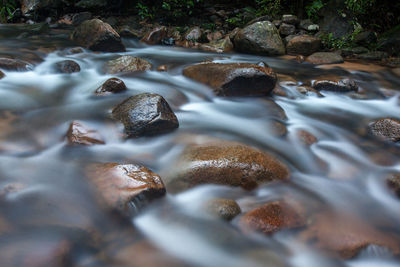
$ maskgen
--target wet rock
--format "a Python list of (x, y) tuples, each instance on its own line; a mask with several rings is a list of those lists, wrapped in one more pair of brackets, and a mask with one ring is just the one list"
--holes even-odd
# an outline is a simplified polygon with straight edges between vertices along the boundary
[(84, 49), (80, 47), (73, 47), (75, 48), (71, 48), (67, 50), (67, 53), (70, 54), (77, 54), (84, 53)]
[(75, 29), (70, 38), (79, 45), (94, 51), (113, 52), (121, 52), (125, 51), (125, 48), (121, 41), (119, 34), (108, 24), (98, 19), (92, 19), (84, 22), (79, 26)]
[(312, 83), (312, 87), (317, 90), (319, 91), (323, 91), (323, 90), (327, 91), (342, 92), (349, 92), (353, 91), (357, 92), (358, 90), (358, 86), (355, 81), (351, 79), (346, 78), (344, 79), (335, 79), (329, 80), (325, 79), (317, 80)]
[(356, 57), (359, 59), (368, 60), (372, 60), (377, 61), (385, 59), (390, 57), (389, 56), (388, 53), (381, 51), (373, 51), (369, 52), (357, 55)]
[(400, 174), (398, 173), (394, 174), (390, 174), (386, 179), (387, 186), (399, 197), (400, 197)]
[(118, 120), (124, 124), (126, 134), (130, 137), (150, 136), (170, 132), (179, 127), (179, 123), (176, 116), (166, 101), (162, 96), (155, 94), (145, 93), (130, 97), (115, 107), (112, 112), (112, 115), (114, 119)]
[(303, 130), (298, 130), (296, 133), (297, 138), (305, 145), (310, 146), (318, 141), (318, 139), (312, 134), (307, 131)]
[(268, 112), (268, 114), (266, 114), (267, 117), (279, 120), (284, 121), (288, 119), (286, 114), (283, 108), (271, 99), (262, 99), (263, 103), (265, 106), (265, 107)]
[(397, 256), (400, 252), (400, 239), (394, 235), (385, 234), (375, 229), (359, 218), (353, 215), (347, 214), (341, 214), (330, 212), (325, 212), (316, 216), (309, 228), (300, 234), (300, 238), (303, 242), (307, 242), (320, 249), (334, 256), (338, 256), (345, 259), (353, 258), (363, 249), (370, 245), (378, 245), (389, 249)]
[(221, 31), (218, 31), (214, 32), (207, 32), (206, 34), (206, 38), (208, 42), (212, 42), (220, 40), (224, 38), (224, 36)]
[(320, 49), (321, 43), (321, 39), (313, 36), (305, 35), (301, 35), (299, 36), (293, 37), (288, 43), (286, 47), (287, 51), (287, 53), (292, 55), (296, 55), (300, 54), (306, 56), (310, 55), (316, 52)]
[(230, 63), (226, 64), (214, 63), (204, 63), (200, 64), (194, 65), (188, 67), (183, 70), (183, 75), (187, 77), (210, 86), (218, 96), (245, 96), (268, 95), (275, 86), (277, 80), (276, 75), (271, 68), (248, 63)]
[(300, 86), (296, 87), (296, 90), (300, 93), (307, 96), (312, 96), (323, 97), (323, 96), (320, 92), (313, 88), (312, 87), (303, 85), (304, 86)]
[(229, 37), (227, 36), (226, 38), (219, 40), (210, 42), (210, 43), (201, 45), (200, 48), (201, 49), (205, 51), (217, 53), (222, 53), (231, 52), (233, 49), (233, 45)]
[(176, 165), (166, 179), (167, 188), (169, 192), (177, 192), (189, 189), (195, 186), (203, 184), (216, 184), (240, 187), (249, 190), (253, 189), (260, 184), (278, 180), (285, 180), (289, 178), (289, 171), (286, 165), (273, 156), (264, 152), (246, 145), (236, 142), (203, 140), (198, 143), (189, 145), (182, 153)]
[(295, 25), (299, 24), (299, 20), (296, 15), (292, 15), (288, 14), (290, 15), (283, 15), (282, 18), (282, 22), (285, 23), (293, 25)]
[(143, 166), (131, 164), (107, 163), (91, 164), (85, 172), (89, 180), (100, 197), (100, 201), (109, 208), (120, 211), (124, 214), (131, 214), (137, 211), (135, 210), (141, 207), (150, 201), (164, 196), (166, 192), (163, 182), (160, 177), (160, 176)]
[(369, 133), (381, 140), (392, 142), (399, 142), (400, 140), (400, 121), (396, 119), (392, 118), (383, 118), (371, 123), (368, 127), (368, 129)]
[(288, 24), (284, 23), (282, 23), (279, 27), (279, 33), (284, 36), (292, 35), (295, 34), (296, 30), (296, 27), (293, 25)]
[(343, 56), (347, 57), (356, 55), (361, 54), (367, 53), (370, 51), (367, 48), (363, 47), (356, 47), (352, 48), (348, 48), (342, 49), (342, 56)]
[(278, 231), (286, 229), (290, 229), (302, 227), (306, 225), (306, 217), (293, 207), (283, 201), (275, 201), (264, 205), (246, 213), (240, 218), (239, 222), (239, 226), (244, 232), (253, 231), (261, 232), (265, 234), (272, 234)]
[(207, 201), (205, 209), (212, 214), (219, 217), (224, 220), (229, 221), (241, 213), (241, 210), (237, 202), (231, 199), (225, 199), (217, 198), (219, 199), (214, 199)]
[(197, 26), (190, 29), (186, 32), (184, 38), (186, 39), (184, 40), (196, 42), (197, 41), (201, 38), (202, 34), (202, 30), (198, 27)]
[(127, 88), (124, 82), (121, 80), (117, 78), (110, 78), (101, 85), (100, 87), (96, 89), (95, 94), (101, 96), (113, 94), (123, 92), (127, 90)]
[(342, 56), (337, 53), (329, 52), (316, 52), (306, 58), (306, 62), (318, 65), (321, 64), (339, 64), (344, 62)]
[(31, 64), (22, 60), (16, 59), (4, 58), (0, 58), (0, 69), (2, 69), (8, 71), (27, 71), (32, 68)]
[(72, 121), (70, 125), (66, 135), (68, 144), (71, 145), (82, 145), (89, 146), (97, 144), (105, 144), (105, 143), (100, 135), (97, 131), (87, 128), (85, 125), (80, 122), (76, 121)]
[(285, 55), (285, 47), (280, 36), (278, 31), (272, 23), (268, 21), (263, 21), (261, 22), (257, 22), (246, 27), (238, 32), (235, 37), (234, 42), (235, 49), (240, 52), (248, 53), (252, 54), (269, 55)]
[(80, 72), (80, 68), (79, 64), (72, 60), (66, 60), (58, 62), (55, 65), (55, 69), (57, 73), (65, 73), (69, 74), (71, 73)]
[(165, 72), (168, 71), (168, 66), (166, 65), (161, 65), (157, 67), (157, 71), (161, 72)]
[(0, 72), (0, 79), (4, 78), (5, 76), (5, 75), (1, 70)]
[(237, 27), (236, 28), (232, 30), (229, 34), (229, 39), (230, 37), (231, 42), (234, 42), (234, 40), (237, 34), (241, 29)]
[(84, 21), (89, 20), (92, 18), (92, 14), (89, 12), (79, 12), (81, 13), (77, 13), (72, 16), (72, 25), (77, 26), (78, 26), (84, 22)]
[(148, 32), (141, 40), (141, 42), (143, 42), (149, 45), (153, 45), (160, 44), (163, 39), (167, 36), (167, 28), (164, 26), (160, 26), (162, 27), (157, 27)]
[(106, 73), (111, 74), (121, 73), (126, 72), (133, 72), (150, 70), (152, 67), (151, 62), (150, 64), (147, 60), (137, 57), (129, 56), (125, 55), (127, 56), (122, 56), (118, 58), (107, 62), (104, 68)]
[(276, 137), (282, 137), (286, 135), (287, 135), (288, 131), (286, 125), (283, 123), (279, 121), (273, 120), (269, 120), (267, 123), (267, 125), (269, 133)]

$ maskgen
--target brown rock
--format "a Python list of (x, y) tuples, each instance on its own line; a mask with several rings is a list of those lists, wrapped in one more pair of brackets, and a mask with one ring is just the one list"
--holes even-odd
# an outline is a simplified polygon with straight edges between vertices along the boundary
[(185, 40), (192, 41), (198, 41), (200, 38), (202, 34), (202, 30), (198, 27), (197, 26), (188, 30), (185, 34)]
[(22, 60), (16, 59), (4, 58), (0, 58), (0, 69), (6, 70), (9, 71), (27, 71), (33, 67), (29, 63)]
[(86, 174), (94, 188), (100, 197), (100, 201), (106, 205), (109, 208), (118, 210), (125, 214), (131, 214), (147, 202), (165, 195), (165, 188), (163, 182), (159, 176), (147, 168), (143, 166), (131, 164), (107, 163), (91, 164), (87, 169)]
[(298, 55), (298, 54), (306, 56), (310, 55), (316, 52), (320, 49), (321, 44), (321, 40), (319, 38), (307, 35), (300, 35), (302, 36), (297, 36), (291, 39), (288, 43), (286, 47), (287, 53), (291, 55)]
[(358, 86), (355, 81), (351, 79), (346, 78), (344, 79), (331, 79), (329, 80), (325, 79), (317, 80), (312, 83), (312, 87), (317, 90), (319, 91), (326, 90), (324, 91), (345, 92), (349, 92), (353, 91), (357, 92), (358, 90)]
[(248, 63), (230, 63), (226, 64), (214, 63), (204, 63), (200, 64), (194, 65), (188, 67), (183, 70), (183, 75), (187, 77), (210, 86), (218, 96), (248, 96), (269, 95), (275, 86), (277, 79), (276, 75), (272, 69), (266, 66), (261, 66)]
[(222, 53), (231, 52), (233, 49), (233, 45), (229, 37), (228, 36), (223, 39), (215, 41), (213, 41), (207, 44), (204, 44), (200, 45), (200, 49), (204, 50), (205, 51), (217, 53)]
[(167, 65), (161, 65), (157, 67), (157, 71), (161, 72), (165, 72), (169, 70), (168, 69)]
[(214, 215), (219, 217), (225, 220), (229, 221), (231, 220), (239, 214), (241, 213), (241, 210), (239, 206), (236, 201), (230, 199), (226, 199), (218, 198), (207, 201), (206, 206), (206, 210)]
[(148, 61), (137, 57), (129, 56), (122, 56), (118, 58), (110, 61), (106, 63), (105, 68), (105, 72), (109, 74), (113, 74), (127, 72), (133, 72), (151, 70), (152, 66)]
[(369, 133), (378, 138), (385, 141), (394, 142), (399, 142), (400, 140), (400, 121), (396, 119), (392, 118), (383, 118), (371, 123), (368, 127), (368, 129)]
[(79, 26), (75, 29), (70, 38), (75, 42), (84, 47), (94, 51), (115, 52), (124, 52), (125, 48), (121, 41), (119, 34), (108, 24), (98, 19), (94, 19), (85, 21)]
[(293, 25), (288, 24), (284, 23), (282, 23), (279, 27), (279, 33), (284, 36), (293, 35), (295, 33), (296, 29), (297, 28)]
[(312, 244), (316, 247), (325, 251), (332, 255), (347, 259), (355, 257), (360, 251), (370, 245), (376, 245), (388, 248), (390, 250), (396, 255), (400, 254), (400, 239), (393, 235), (385, 234), (375, 229), (356, 216), (348, 214), (341, 214), (330, 212), (324, 212), (324, 213), (317, 215), (310, 227), (300, 234), (300, 239), (304, 242), (308, 242)]
[(391, 174), (386, 178), (386, 182), (389, 188), (399, 197), (400, 197), (400, 174), (398, 173), (394, 173), (396, 174)]
[(318, 139), (313, 135), (307, 131), (303, 130), (298, 130), (296, 133), (297, 136), (300, 141), (304, 144), (308, 146), (310, 146), (318, 141)]
[(94, 130), (88, 128), (80, 122), (76, 121), (72, 121), (70, 125), (66, 135), (67, 136), (67, 140), (69, 145), (82, 145), (89, 146), (97, 144), (105, 144), (98, 132)]
[(308, 86), (302, 85), (304, 86), (300, 86), (296, 87), (296, 90), (300, 93), (307, 96), (314, 96), (323, 97), (323, 96), (320, 92), (309, 86)]
[(297, 228), (305, 226), (306, 222), (306, 218), (296, 210), (288, 204), (282, 201), (275, 201), (264, 205), (248, 212), (241, 217), (239, 223), (239, 227), (245, 231), (256, 231), (261, 232), (265, 234), (272, 234), (276, 232), (284, 229), (288, 229)]
[(100, 96), (113, 94), (123, 92), (127, 90), (127, 88), (124, 82), (121, 80), (117, 78), (110, 78), (105, 82), (98, 88), (96, 89), (95, 94)]
[(166, 179), (168, 192), (177, 192), (185, 190), (201, 184), (217, 184), (233, 186), (239, 186), (244, 188), (250, 190), (258, 186), (258, 184), (269, 182), (275, 180), (284, 180), (289, 178), (289, 171), (286, 165), (281, 162), (273, 156), (251, 147), (237, 142), (221, 141), (212, 141), (206, 140), (199, 143), (188, 146), (181, 155), (177, 164)]
[(318, 65), (327, 64), (339, 64), (344, 62), (344, 61), (341, 55), (337, 53), (329, 52), (316, 52), (306, 58), (306, 62)]
[(1, 70), (0, 72), (0, 79), (4, 78), (5, 76), (5, 75)]
[(149, 45), (153, 45), (160, 44), (162, 39), (166, 37), (167, 35), (167, 28), (164, 26), (160, 26), (162, 27), (157, 27), (148, 32), (141, 40), (141, 42), (143, 42)]
[(169, 132), (179, 127), (179, 123), (175, 115), (166, 101), (162, 96), (155, 94), (144, 93), (128, 98), (114, 108), (112, 112), (113, 118), (123, 123), (125, 127), (125, 131), (128, 137), (132, 137), (149, 136)]
[(55, 68), (58, 73), (71, 73), (80, 72), (80, 68), (79, 64), (74, 61), (70, 60), (65, 60), (63, 61), (58, 62), (55, 64)]
[(287, 128), (285, 124), (279, 121), (273, 120), (269, 120), (267, 123), (269, 131), (272, 135), (277, 137), (281, 137), (285, 136), (288, 132)]

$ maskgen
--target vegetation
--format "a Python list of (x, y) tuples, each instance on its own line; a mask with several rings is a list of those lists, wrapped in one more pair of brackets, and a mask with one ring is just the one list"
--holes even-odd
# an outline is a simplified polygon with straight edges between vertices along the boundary
[(15, 10), (16, 4), (14, 0), (0, 0), (0, 23), (6, 23), (7, 21), (7, 17), (12, 18), (14, 10)]

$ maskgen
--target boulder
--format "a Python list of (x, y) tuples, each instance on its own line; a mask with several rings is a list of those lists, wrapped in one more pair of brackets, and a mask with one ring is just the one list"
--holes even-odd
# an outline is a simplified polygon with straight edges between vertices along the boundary
[(82, 145), (89, 146), (97, 144), (105, 144), (105, 143), (100, 135), (97, 131), (90, 129), (80, 122), (76, 121), (72, 121), (70, 125), (66, 135), (68, 144), (71, 145)]
[(346, 78), (344, 79), (329, 79), (331, 80), (326, 79), (322, 79), (314, 81), (313, 80), (312, 87), (315, 89), (319, 91), (326, 90), (324, 91), (345, 92), (349, 92), (353, 91), (357, 92), (358, 90), (358, 86), (355, 81), (351, 79)]
[(248, 53), (252, 54), (269, 55), (285, 55), (285, 48), (281, 38), (277, 29), (271, 22), (267, 21), (263, 21), (261, 22), (257, 22), (246, 27), (239, 31), (236, 35), (234, 41), (234, 45), (236, 50), (240, 52)]
[(356, 47), (352, 48), (348, 48), (342, 49), (342, 51), (341, 55), (345, 57), (347, 57), (362, 54), (367, 53), (370, 51), (367, 48), (363, 47)]
[(299, 24), (299, 19), (294, 15), (289, 15), (291, 14), (287, 15), (287, 14), (282, 16), (282, 22), (288, 24), (295, 25)]
[(371, 45), (376, 43), (377, 41), (377, 36), (375, 32), (369, 31), (359, 32), (354, 38), (354, 41), (357, 45), (369, 47)]
[(286, 50), (287, 48), (287, 53), (293, 55), (298, 55), (298, 54), (306, 56), (310, 55), (316, 52), (320, 49), (321, 45), (321, 39), (318, 38), (313, 36), (305, 35), (299, 35), (301, 36), (296, 36), (290, 39), (291, 40), (287, 43)]
[(94, 189), (97, 193), (99, 197), (99, 201), (109, 209), (116, 210), (128, 215), (137, 212), (137, 209), (142, 207), (150, 201), (164, 196), (166, 192), (164, 184), (159, 175), (153, 172), (146, 167), (134, 164), (105, 163), (91, 164), (85, 171), (86, 175)]
[(77, 26), (78, 26), (84, 22), (84, 21), (89, 20), (92, 18), (92, 14), (89, 12), (79, 12), (81, 13), (77, 13), (72, 16), (72, 25)]
[(364, 53), (356, 55), (356, 56), (358, 59), (369, 60), (377, 61), (389, 58), (389, 54), (383, 51), (372, 51), (370, 52)]
[(160, 26), (162, 27), (157, 27), (149, 31), (141, 40), (141, 42), (143, 42), (149, 45), (153, 45), (160, 44), (163, 39), (167, 36), (167, 28), (164, 26)]
[(32, 67), (33, 66), (29, 63), (25, 61), (17, 59), (5, 58), (0, 58), (0, 69), (2, 69), (8, 71), (27, 71), (31, 69)]
[(146, 71), (151, 69), (152, 67), (151, 62), (150, 64), (147, 60), (137, 57), (129, 56), (125, 55), (127, 56), (123, 56), (116, 58), (118, 59), (111, 60), (107, 62), (104, 68), (105, 72), (109, 74), (114, 74), (126, 72), (131, 72), (129, 73), (140, 71)]
[(166, 178), (167, 190), (172, 193), (183, 191), (202, 184), (217, 184), (237, 187), (241, 187), (247, 190), (253, 189), (260, 184), (274, 181), (285, 180), (289, 178), (289, 171), (287, 166), (275, 157), (262, 151), (244, 144), (236, 142), (213, 140), (208, 140), (195, 144), (189, 145), (183, 152), (179, 158), (176, 165), (172, 169), (170, 173)]
[(197, 41), (201, 38), (202, 34), (202, 31), (199, 26), (198, 28), (197, 26), (192, 28), (191, 28), (185, 33), (184, 38), (185, 40), (190, 41), (196, 42)]
[(205, 51), (217, 53), (222, 53), (231, 52), (233, 49), (233, 45), (229, 37), (230, 36), (228, 36), (223, 39), (214, 41), (213, 41), (209, 43), (200, 45), (200, 49), (201, 49)]
[(72, 60), (66, 60), (62, 61), (55, 63), (55, 69), (57, 73), (66, 73), (70, 74), (71, 73), (80, 72), (80, 68), (79, 64)]
[(179, 124), (176, 116), (164, 98), (160, 95), (147, 93), (143, 93), (135, 96), (130, 97), (115, 107), (112, 111), (113, 118), (123, 123), (125, 128), (125, 131), (128, 137), (133, 137), (150, 136), (169, 132), (179, 127)]
[(331, 52), (316, 52), (306, 58), (306, 62), (318, 65), (327, 64), (339, 64), (344, 62), (344, 61), (341, 55), (337, 53)]
[(300, 234), (300, 239), (304, 242), (310, 243), (317, 248), (322, 250), (334, 256), (346, 259), (353, 258), (363, 249), (371, 245), (377, 245), (388, 249), (396, 255), (400, 254), (400, 240), (398, 236), (383, 233), (369, 225), (362, 219), (350, 214), (340, 214), (328, 211), (317, 215), (314, 219), (312, 224), (305, 231)]
[(277, 78), (276, 75), (272, 69), (266, 66), (260, 66), (255, 64), (245, 63), (229, 63), (225, 64), (215, 63), (200, 63), (202, 64), (193, 65), (188, 67), (183, 70), (183, 75), (189, 78), (205, 84), (211, 87), (214, 91), (216, 95), (223, 96), (248, 96), (269, 95), (275, 86)]
[(399, 120), (392, 118), (382, 118), (369, 124), (368, 128), (368, 132), (372, 135), (376, 137), (381, 140), (391, 142), (399, 142), (400, 140), (400, 120)]
[(111, 78), (106, 81), (98, 88), (96, 89), (95, 94), (99, 96), (101, 96), (113, 94), (123, 92), (127, 90), (127, 88), (124, 82), (121, 80), (117, 78)]
[(296, 30), (296, 27), (293, 25), (288, 24), (284, 23), (282, 23), (279, 27), (279, 32), (282, 36), (286, 36), (295, 34)]
[(241, 210), (237, 202), (231, 199), (226, 199), (218, 198), (216, 199), (212, 199), (208, 201), (205, 205), (205, 207), (206, 211), (218, 217), (227, 221), (231, 220), (239, 214), (241, 213)]
[(94, 51), (111, 52), (124, 52), (125, 48), (121, 41), (119, 34), (108, 24), (98, 19), (94, 19), (85, 21), (75, 29), (70, 38), (79, 45)]
[(400, 27), (395, 27), (395, 30), (390, 30), (392, 31), (387, 32), (383, 35), (384, 37), (379, 40), (378, 45), (378, 50), (387, 52), (389, 55), (396, 56), (400, 56)]
[(261, 232), (265, 234), (272, 234), (278, 231), (285, 229), (289, 229), (302, 227), (306, 225), (306, 217), (293, 207), (283, 201), (274, 201), (257, 208), (246, 213), (240, 218), (239, 223), (239, 227), (245, 232), (249, 231), (254, 231)]

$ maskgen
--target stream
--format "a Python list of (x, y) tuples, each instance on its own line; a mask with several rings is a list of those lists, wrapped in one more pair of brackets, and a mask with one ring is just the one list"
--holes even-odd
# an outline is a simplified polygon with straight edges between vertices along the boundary
[[(399, 266), (400, 260), (390, 249), (378, 244), (365, 246), (357, 256), (349, 259), (331, 256), (325, 251), (303, 241), (298, 230), (286, 230), (270, 235), (241, 231), (239, 224), (240, 216), (229, 222), (210, 216), (200, 207), (211, 198), (233, 198), (244, 213), (262, 204), (285, 196), (309, 210), (328, 211), (355, 216), (356, 220), (342, 218), (345, 225), (362, 221), (362, 226), (352, 225), (356, 229), (373, 228), (400, 240), (400, 201), (387, 186), (385, 178), (388, 174), (400, 172), (398, 145), (385, 143), (366, 135), (366, 127), (371, 121), (386, 117), (399, 118), (400, 74), (398, 70), (363, 62), (347, 62), (341, 65), (319, 66), (299, 62), (287, 57), (275, 58), (241, 54), (216, 54), (176, 47), (144, 45), (133, 39), (123, 39), (127, 53), (98, 53), (84, 50), (80, 53), (70, 53), (75, 44), (70, 43), (67, 30), (50, 30), (44, 33), (30, 32), (18, 25), (0, 25), (0, 57), (15, 57), (34, 63), (27, 72), (3, 71), (6, 76), (0, 80), (0, 258), (3, 266), (40, 266), (39, 255), (64, 254), (64, 240), (69, 240), (67, 266), (118, 266), (119, 248), (132, 245), (133, 241), (126, 241), (128, 235), (147, 248), (136, 247), (137, 254), (130, 254), (132, 266), (275, 266)], [(118, 162), (142, 164), (163, 177), (169, 173), (186, 144), (202, 136), (206, 136), (243, 143), (275, 155), (290, 168), (290, 182), (261, 185), (252, 191), (220, 185), (201, 185), (179, 194), (171, 194), (152, 202), (127, 223), (102, 210), (82, 173), (83, 168), (92, 162)], [(208, 87), (182, 76), (183, 68), (204, 61), (266, 63), (278, 74), (278, 86), (288, 96), (256, 97), (216, 97)], [(110, 118), (112, 108), (128, 97), (146, 92), (161, 94), (178, 117), (180, 128), (168, 134), (130, 139), (123, 138), (123, 126)], [(331, 76), (352, 78), (360, 87), (360, 92), (352, 95), (334, 92), (323, 92), (324, 97), (300, 93), (296, 88), (313, 80)], [(154, 70), (131, 74), (111, 75), (103, 73), (102, 67), (107, 60), (114, 59), (119, 55), (130, 55), (144, 58), (153, 64)], [(102, 135), (105, 145), (67, 147), (65, 135), (72, 120), (82, 121)], [(104, 97), (95, 97), (93, 92), (110, 77), (121, 78), (129, 89), (125, 92)], [(279, 105), (288, 118), (272, 118), (287, 126), (286, 136), (277, 136), (268, 120), (271, 116), (271, 106)], [(54, 71), (54, 64), (67, 58), (80, 64), (81, 72), (63, 75)], [(301, 129), (310, 133), (318, 140), (310, 145), (304, 145), (296, 135)], [(329, 231), (341, 231), (340, 223), (332, 222)], [(160, 72), (155, 70), (159, 65), (168, 65), (168, 71)], [(113, 243), (118, 249), (106, 248), (99, 244)], [(96, 229), (95, 238), (85, 229)]]

